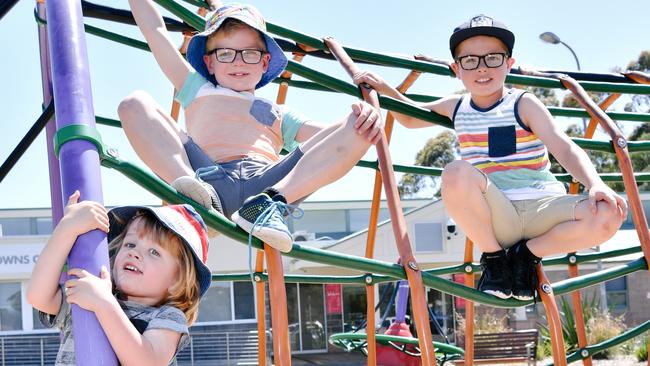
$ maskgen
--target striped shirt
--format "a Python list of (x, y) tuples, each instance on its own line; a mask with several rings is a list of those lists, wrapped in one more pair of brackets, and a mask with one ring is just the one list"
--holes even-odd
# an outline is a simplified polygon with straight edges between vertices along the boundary
[(518, 113), (518, 104), (525, 91), (517, 89), (509, 89), (503, 98), (488, 108), (480, 108), (473, 103), (469, 95), (464, 95), (457, 104), (453, 119), (459, 141), (461, 158), (484, 172), (493, 183), (511, 200), (536, 199), (551, 195), (566, 194), (565, 188), (549, 171), (550, 165), (547, 149), (543, 143), (521, 120)]

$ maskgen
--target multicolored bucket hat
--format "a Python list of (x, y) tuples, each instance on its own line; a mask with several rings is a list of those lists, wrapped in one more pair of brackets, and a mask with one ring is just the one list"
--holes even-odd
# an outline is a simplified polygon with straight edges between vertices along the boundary
[(207, 15), (205, 30), (193, 36), (189, 43), (187, 50), (187, 59), (197, 72), (216, 85), (218, 84), (214, 76), (210, 74), (204, 62), (203, 57), (206, 53), (206, 43), (209, 36), (216, 32), (226, 19), (231, 18), (239, 20), (262, 33), (266, 43), (267, 51), (270, 55), (270, 59), (267, 71), (263, 75), (261, 79), (256, 86), (257, 89), (269, 83), (281, 74), (284, 70), (288, 61), (281, 48), (267, 32), (265, 22), (261, 14), (257, 9), (250, 5), (233, 4), (222, 7)]
[(472, 37), (481, 35), (495, 37), (502, 41), (508, 49), (508, 53), (511, 57), (515, 41), (515, 36), (505, 25), (505, 24), (486, 15), (480, 14), (463, 23), (455, 28), (449, 40), (449, 46), (453, 57), (455, 57), (455, 51), (458, 45), (463, 41)]
[(109, 242), (122, 233), (125, 229), (127, 225), (136, 214), (141, 211), (147, 211), (153, 214), (160, 222), (165, 227), (175, 233), (193, 254), (200, 290), (201, 297), (206, 293), (210, 286), (211, 282), (211, 272), (205, 263), (207, 259), (209, 245), (206, 226), (200, 215), (189, 205), (185, 204), (183, 205), (172, 205), (160, 207), (138, 206), (125, 206), (113, 208), (108, 212), (110, 228), (107, 237)]

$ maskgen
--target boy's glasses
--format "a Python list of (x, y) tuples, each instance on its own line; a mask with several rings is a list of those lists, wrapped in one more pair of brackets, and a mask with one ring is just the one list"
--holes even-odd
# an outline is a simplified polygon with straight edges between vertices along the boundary
[(217, 48), (210, 51), (206, 52), (206, 56), (207, 55), (215, 54), (218, 61), (222, 63), (233, 63), (237, 55), (237, 54), (241, 54), (241, 58), (244, 63), (251, 64), (257, 64), (261, 61), (262, 57), (266, 52), (261, 50), (253, 49), (248, 49), (238, 50), (227, 48)]
[(488, 68), (497, 68), (503, 65), (504, 61), (507, 56), (507, 53), (491, 53), (480, 56), (476, 55), (470, 55), (459, 57), (457, 61), (463, 70), (474, 70), (478, 68), (482, 59), (484, 63)]

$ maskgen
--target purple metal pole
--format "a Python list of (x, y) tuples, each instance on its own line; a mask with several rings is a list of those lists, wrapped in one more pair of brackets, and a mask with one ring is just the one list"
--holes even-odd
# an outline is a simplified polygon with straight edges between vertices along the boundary
[[(56, 131), (55, 117), (46, 125), (46, 136), (50, 185), (50, 190), (52, 213), (52, 225), (54, 226), (59, 222), (63, 215), (63, 208), (61, 186), (60, 169), (58, 160), (54, 154), (53, 138)], [(47, 47), (47, 30), (45, 26), (38, 24), (38, 31), (43, 95), (43, 105), (48, 106), (52, 99), (52, 83), (51, 78), (49, 53)], [(42, 2), (37, 2), (37, 15), (42, 19), (46, 19), (45, 4)]]
[[(48, 19), (47, 29), (51, 62), (52, 79), (55, 103), (56, 123), (58, 129), (71, 124), (83, 124), (95, 127), (87, 53), (80, 0), (58, 0), (45, 2)], [(64, 200), (76, 190), (81, 191), (81, 200), (91, 200), (103, 203), (101, 186), (99, 157), (94, 144), (84, 140), (73, 140), (60, 147), (59, 156)], [(73, 305), (72, 309), (73, 329), (75, 337), (75, 349), (77, 365), (117, 365), (117, 359), (103, 331), (94, 314)], [(99, 275), (101, 266), (109, 266), (107, 245), (105, 233), (95, 230), (78, 237), (68, 259), (68, 268), (83, 268), (95, 275)]]
[(409, 286), (408, 281), (400, 280), (398, 283), (398, 291), (396, 307), (396, 313), (395, 321), (401, 323), (405, 322), (405, 317), (408, 299), (409, 293)]

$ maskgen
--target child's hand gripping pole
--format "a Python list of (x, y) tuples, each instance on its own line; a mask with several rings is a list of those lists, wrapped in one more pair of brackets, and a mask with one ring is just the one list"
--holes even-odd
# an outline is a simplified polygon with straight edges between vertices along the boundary
[[(380, 169), (387, 199), (397, 246), (401, 262), (404, 266), (411, 289), (412, 307), (419, 338), (419, 343), (421, 351), (422, 366), (435, 366), (436, 362), (428, 317), (428, 313), (421, 272), (420, 272), (412, 252), (400, 203), (391, 159), (388, 150), (388, 145), (385, 131), (381, 130), (381, 139), (376, 145)], [(351, 78), (360, 71), (338, 42), (330, 37), (324, 38), (324, 43), (350, 76)], [(375, 108), (379, 109), (379, 101), (377, 92), (364, 83), (359, 86), (364, 100)], [(368, 342), (372, 342), (369, 337)]]

